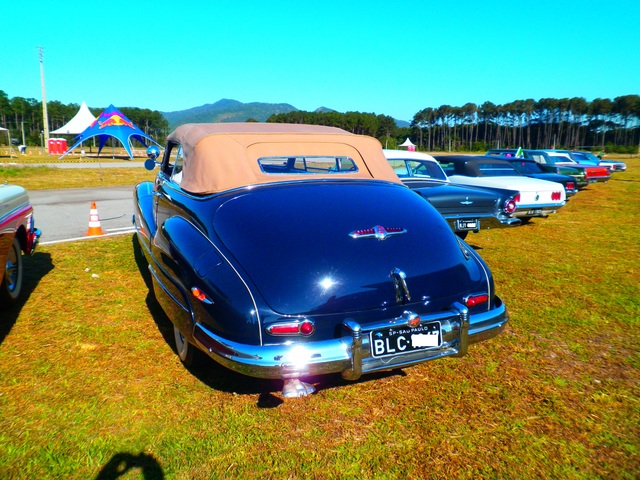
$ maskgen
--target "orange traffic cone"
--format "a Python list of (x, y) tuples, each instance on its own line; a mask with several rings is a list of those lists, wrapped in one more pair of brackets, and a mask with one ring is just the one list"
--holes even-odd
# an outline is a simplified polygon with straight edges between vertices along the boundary
[(96, 203), (92, 201), (90, 211), (89, 225), (88, 230), (86, 234), (88, 236), (92, 236), (103, 235), (104, 233), (101, 227), (98, 213)]

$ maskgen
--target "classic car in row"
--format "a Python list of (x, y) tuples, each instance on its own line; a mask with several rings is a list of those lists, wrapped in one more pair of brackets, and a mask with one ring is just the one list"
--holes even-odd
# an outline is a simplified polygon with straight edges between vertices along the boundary
[(571, 159), (569, 155), (561, 151), (555, 150), (525, 150), (524, 151), (525, 158), (530, 158), (539, 163), (562, 166), (566, 166), (578, 169), (583, 169), (589, 183), (602, 182), (609, 181), (611, 173), (609, 168), (601, 166), (581, 164)]
[(452, 183), (464, 185), (482, 186), (511, 189), (520, 192), (516, 197), (516, 209), (513, 215), (525, 222), (534, 217), (545, 217), (555, 212), (566, 204), (566, 195), (564, 187), (558, 183), (523, 176), (517, 172), (509, 162), (491, 157), (481, 157), (458, 155), (435, 156)]
[(575, 195), (578, 191), (577, 183), (573, 176), (556, 173), (548, 172), (541, 168), (540, 164), (532, 160), (519, 158), (505, 158), (519, 174), (529, 177), (559, 183), (563, 185), (567, 197)]
[(155, 182), (142, 182), (135, 187), (133, 224), (152, 277), (155, 295), (174, 326), (177, 355), (187, 365), (198, 348), (226, 367), (249, 376), (284, 380), (283, 397), (309, 395), (315, 388), (306, 380), (309, 376), (340, 372), (344, 378), (354, 380), (366, 373), (404, 367), (440, 357), (465, 355), (470, 344), (496, 336), (508, 321), (507, 309), (495, 292), (492, 274), (480, 256), (455, 234), (434, 207), (402, 183), (385, 158), (380, 143), (374, 138), (352, 134), (337, 128), (308, 125), (246, 123), (184, 124), (169, 135), (163, 156), (152, 146), (148, 153), (160, 166)]
[(482, 229), (513, 227), (521, 224), (521, 220), (513, 216), (516, 206), (515, 199), (519, 192), (507, 189), (484, 187), (484, 188), (452, 184), (434, 157), (425, 153), (405, 150), (391, 150), (385, 149), (384, 154), (394, 171), (405, 185), (423, 197), (436, 208), (460, 238), (465, 239), (469, 231), (478, 232)]
[[(492, 149), (487, 152), (487, 156), (502, 156), (519, 158), (519, 154), (524, 158), (533, 160), (540, 164), (542, 168), (548, 171), (574, 176), (578, 184), (578, 188), (583, 188), (587, 183), (604, 182), (609, 180), (611, 174), (609, 168), (596, 165), (587, 165), (578, 163), (570, 158), (569, 154), (556, 150), (537, 150), (519, 149), (520, 151), (513, 149)], [(582, 184), (582, 179), (586, 180), (586, 184)], [(568, 168), (572, 170), (565, 170)]]
[(19, 186), (5, 184), (0, 186), (0, 276), (2, 280), (0, 286), (0, 306), (5, 307), (17, 301), (22, 291), (23, 273), (22, 254), (30, 255), (34, 252), (40, 236), (40, 230), (36, 229), (34, 225), (33, 209), (29, 202), (28, 194), (25, 189)]
[[(536, 162), (542, 171), (549, 173), (554, 173), (573, 177), (576, 182), (578, 190), (585, 188), (590, 183), (584, 170), (579, 168), (574, 168), (567, 166), (558, 165), (546, 163)], [(509, 161), (513, 159), (518, 159), (535, 160), (532, 158), (525, 158), (523, 153), (518, 153), (518, 149), (491, 149), (486, 154), (486, 156), (497, 157)]]
[(565, 152), (573, 160), (578, 163), (583, 164), (597, 166), (603, 166), (610, 169), (611, 172), (619, 172), (626, 171), (626, 162), (601, 159), (593, 153), (586, 151), (577, 151), (561, 150), (561, 152)]

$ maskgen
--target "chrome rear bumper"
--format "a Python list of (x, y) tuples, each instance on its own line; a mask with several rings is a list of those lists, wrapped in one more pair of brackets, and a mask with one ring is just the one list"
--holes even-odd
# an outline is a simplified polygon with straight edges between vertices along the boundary
[(523, 217), (547, 217), (548, 215), (556, 213), (560, 208), (566, 204), (566, 199), (560, 204), (519, 204), (513, 216), (518, 218)]
[(288, 345), (274, 345), (252, 346), (229, 341), (218, 336), (201, 324), (196, 324), (193, 337), (196, 345), (218, 362), (232, 370), (252, 377), (276, 379), (301, 378), (313, 375), (340, 373), (346, 380), (357, 380), (362, 374), (408, 366), (446, 356), (464, 356), (469, 345), (498, 335), (504, 328), (509, 319), (507, 309), (500, 299), (496, 297), (496, 308), (483, 313), (471, 315), (466, 307), (456, 302), (449, 311), (421, 317), (422, 323), (439, 321), (442, 329), (442, 346), (392, 356), (374, 357), (371, 353), (370, 332), (389, 327), (402, 325), (403, 317), (386, 322), (363, 326), (352, 320), (344, 320), (343, 325), (343, 334), (341, 338), (315, 342), (299, 343)]

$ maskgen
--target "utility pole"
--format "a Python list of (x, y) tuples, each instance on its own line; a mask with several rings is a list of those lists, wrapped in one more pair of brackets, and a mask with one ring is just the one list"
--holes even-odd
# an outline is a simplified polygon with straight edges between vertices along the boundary
[(40, 45), (39, 49), (40, 69), (41, 78), (42, 100), (43, 112), (44, 134), (44, 147), (48, 152), (49, 136), (48, 116), (47, 109), (47, 105), (45, 87), (44, 73), (43, 58), (43, 49)]

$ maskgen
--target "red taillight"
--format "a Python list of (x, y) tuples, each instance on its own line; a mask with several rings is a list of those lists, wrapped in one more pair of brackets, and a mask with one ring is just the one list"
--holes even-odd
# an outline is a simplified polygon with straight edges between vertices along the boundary
[(297, 323), (291, 323), (289, 324), (283, 324), (273, 325), (267, 328), (267, 332), (274, 335), (294, 335), (299, 333), (299, 327)]
[(558, 192), (552, 192), (551, 197), (552, 200), (555, 201), (560, 201), (561, 199), (561, 192), (557, 191)]
[(513, 213), (516, 209), (516, 203), (515, 198), (513, 199), (509, 199), (505, 201), (504, 208), (504, 212), (508, 214), (509, 214)]
[(276, 323), (271, 325), (266, 328), (267, 333), (274, 335), (295, 335), (310, 336), (315, 330), (314, 323), (308, 320), (300, 321)]
[(313, 333), (314, 329), (314, 324), (309, 321), (305, 321), (300, 324), (299, 329), (300, 334), (307, 336)]
[(480, 304), (488, 302), (489, 298), (488, 294), (480, 294), (476, 295), (472, 295), (466, 298), (465, 298), (464, 302), (467, 307), (471, 308), (476, 306)]
[(576, 189), (575, 184), (574, 182), (567, 182), (566, 190), (574, 190)]
[(513, 199), (515, 203), (519, 203), (521, 200), (521, 196), (519, 192), (517, 195), (515, 195)]

